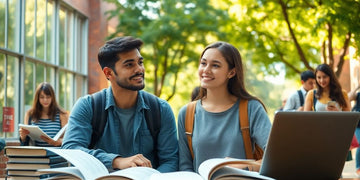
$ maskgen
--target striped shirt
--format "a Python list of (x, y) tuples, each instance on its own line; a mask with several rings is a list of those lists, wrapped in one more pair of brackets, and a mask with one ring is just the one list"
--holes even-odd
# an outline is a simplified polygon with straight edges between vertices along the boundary
[[(53, 138), (58, 132), (61, 128), (60, 116), (58, 112), (55, 117), (55, 120), (53, 121), (50, 119), (39, 119), (39, 121), (37, 123), (33, 122), (31, 122), (32, 125), (36, 125), (46, 133), (49, 137)], [(45, 142), (35, 141), (35, 146), (47, 146), (45, 147), (53, 146)]]

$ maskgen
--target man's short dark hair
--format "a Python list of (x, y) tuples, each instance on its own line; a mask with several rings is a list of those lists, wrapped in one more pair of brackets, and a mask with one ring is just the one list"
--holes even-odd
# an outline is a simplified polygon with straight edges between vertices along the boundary
[(315, 75), (313, 71), (307, 70), (301, 73), (301, 80), (305, 82), (306, 81), (309, 79), (315, 79)]
[(143, 42), (142, 40), (129, 36), (126, 36), (122, 37), (117, 37), (110, 40), (105, 43), (99, 50), (98, 57), (98, 61), (102, 69), (105, 67), (108, 67), (114, 69), (115, 64), (119, 59), (118, 54), (121, 53), (128, 52), (132, 50), (136, 49), (140, 50), (141, 45), (142, 46)]

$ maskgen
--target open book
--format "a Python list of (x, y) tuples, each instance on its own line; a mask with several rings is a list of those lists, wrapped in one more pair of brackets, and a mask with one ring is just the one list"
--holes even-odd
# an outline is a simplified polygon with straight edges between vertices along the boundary
[[(31, 125), (19, 124), (19, 127), (28, 130), (30, 133), (27, 135), (33, 140), (39, 141), (43, 142), (43, 141), (40, 136), (42, 135), (43, 136), (47, 137), (51, 139), (46, 133), (37, 126), (35, 125)], [(57, 134), (52, 138), (55, 142), (56, 141), (65, 133), (66, 128), (68, 124), (65, 125), (65, 126), (61, 128)]]
[(124, 169), (109, 173), (106, 167), (97, 159), (93, 156), (81, 150), (67, 149), (47, 149), (61, 156), (69, 161), (74, 167), (68, 167), (45, 169), (39, 169), (38, 174), (49, 174), (54, 173), (71, 175), (72, 178), (91, 180), (123, 179), (132, 180), (182, 180), (186, 179), (197, 180), (219, 179), (223, 178), (225, 179), (240, 178), (257, 179), (272, 180), (272, 179), (258, 174), (257, 172), (251, 172), (235, 168), (227, 167), (231, 164), (256, 164), (256, 162), (252, 160), (232, 159), (228, 159), (218, 158), (205, 161), (199, 166), (199, 174), (192, 172), (188, 172), (182, 171), (166, 173), (161, 173), (155, 169), (144, 167), (136, 167)]

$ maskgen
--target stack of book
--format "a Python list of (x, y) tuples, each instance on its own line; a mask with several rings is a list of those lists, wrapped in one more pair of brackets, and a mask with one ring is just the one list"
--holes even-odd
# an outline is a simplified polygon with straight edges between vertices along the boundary
[(6, 167), (7, 175), (7, 179), (16, 180), (16, 179), (27, 180), (44, 179), (46, 175), (41, 175), (36, 171), (40, 169), (45, 169), (61, 167), (68, 167), (69, 165), (66, 159), (48, 150), (48, 148), (32, 146), (6, 146), (5, 149), (5, 154), (8, 159)]

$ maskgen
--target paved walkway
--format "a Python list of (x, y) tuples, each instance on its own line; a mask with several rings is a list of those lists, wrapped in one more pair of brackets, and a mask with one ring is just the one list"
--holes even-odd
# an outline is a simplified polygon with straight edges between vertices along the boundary
[(345, 162), (345, 164), (342, 175), (343, 178), (360, 178), (356, 175), (355, 170), (356, 172), (355, 163), (355, 155), (356, 149), (354, 149), (353, 151), (352, 149), (352, 154), (353, 160)]

